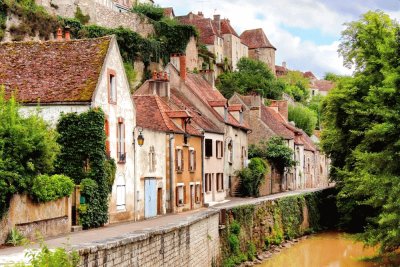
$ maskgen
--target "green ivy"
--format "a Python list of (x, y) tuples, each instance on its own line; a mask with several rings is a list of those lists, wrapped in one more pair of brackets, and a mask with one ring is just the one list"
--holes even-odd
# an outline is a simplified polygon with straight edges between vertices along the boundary
[(265, 180), (265, 175), (268, 170), (266, 161), (260, 158), (252, 158), (248, 166), (237, 172), (241, 182), (240, 191), (243, 196), (252, 196), (259, 197), (259, 189), (261, 185)]
[(164, 9), (157, 5), (149, 4), (137, 4), (132, 8), (132, 12), (145, 16), (153, 20), (157, 21), (161, 20), (164, 16)]
[(74, 113), (63, 114), (60, 119), (57, 128), (59, 135), (58, 141), (61, 146), (61, 152), (57, 160), (56, 168), (59, 172), (73, 178), (76, 184), (80, 184), (88, 178), (96, 183), (97, 190), (86, 190), (87, 185), (85, 184), (82, 191), (86, 198), (87, 209), (85, 213), (80, 213), (81, 222), (84, 228), (89, 228), (102, 226), (108, 219), (108, 196), (110, 191), (109, 180), (110, 179), (107, 175), (106, 162), (104, 122), (105, 118), (103, 111), (96, 108), (80, 114)]
[(90, 20), (90, 16), (88, 15), (84, 15), (82, 11), (79, 6), (76, 8), (76, 12), (74, 14), (75, 19), (77, 19), (80, 23), (84, 25), (88, 23)]

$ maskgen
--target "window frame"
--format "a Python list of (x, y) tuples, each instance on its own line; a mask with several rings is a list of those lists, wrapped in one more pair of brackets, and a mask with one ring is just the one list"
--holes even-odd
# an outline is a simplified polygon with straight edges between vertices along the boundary
[[(186, 194), (185, 185), (183, 184), (178, 184), (175, 189), (176, 199), (176, 205), (177, 207), (181, 207), (185, 205), (186, 201), (185, 202), (186, 198), (185, 196)], [(180, 191), (182, 194), (182, 200), (180, 197)]]
[(205, 148), (204, 152), (205, 158), (211, 158), (213, 155), (213, 141), (214, 140), (206, 138), (204, 142)]
[(196, 151), (193, 149), (189, 149), (188, 152), (188, 158), (189, 164), (188, 168), (190, 172), (195, 172), (196, 170)]
[(216, 158), (219, 159), (223, 158), (224, 152), (223, 145), (223, 141), (219, 140), (216, 140)]
[[(178, 173), (182, 173), (184, 169), (184, 162), (183, 153), (183, 149), (179, 147), (178, 146), (175, 150), (175, 169)], [(180, 153), (180, 161), (178, 156)]]
[(124, 119), (121, 117), (118, 118), (117, 127), (117, 162), (121, 164), (126, 162), (126, 141), (125, 126)]
[(107, 80), (108, 98), (108, 103), (113, 104), (117, 104), (117, 88), (116, 71), (112, 69), (107, 69)]

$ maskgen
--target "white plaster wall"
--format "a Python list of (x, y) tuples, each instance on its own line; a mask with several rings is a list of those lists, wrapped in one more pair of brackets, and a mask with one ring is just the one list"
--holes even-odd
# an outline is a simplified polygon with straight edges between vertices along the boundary
[(20, 111), (19, 111), (21, 115), (26, 117), (30, 115), (37, 114), (43, 118), (52, 128), (55, 128), (62, 113), (69, 113), (74, 112), (81, 113), (87, 111), (90, 107), (89, 103), (86, 105), (82, 104), (80, 105), (57, 105), (35, 106), (21, 106)]
[[(224, 200), (226, 196), (226, 191), (218, 192), (216, 186), (216, 173), (224, 173), (224, 164), (225, 152), (222, 158), (216, 158), (216, 141), (222, 141), (224, 144), (224, 135), (222, 134), (209, 133), (205, 132), (204, 139), (211, 139), (213, 143), (213, 153), (212, 157), (208, 158), (205, 157), (205, 153), (203, 153), (204, 167), (204, 173), (214, 173), (214, 181), (212, 181), (212, 192), (204, 192), (204, 202), (207, 203), (212, 202), (216, 202)], [(205, 142), (203, 142), (203, 151), (205, 151)], [(203, 185), (205, 185), (205, 177), (203, 177)], [(224, 183), (224, 188), (227, 188)], [(225, 181), (225, 176), (224, 179)]]
[[(162, 206), (162, 214), (166, 213), (166, 209), (165, 205), (166, 201), (166, 176), (167, 138), (166, 133), (162, 132), (155, 131), (148, 129), (143, 129), (142, 134), (144, 138), (144, 143), (142, 147), (136, 145), (136, 155), (137, 177), (139, 188), (140, 193), (137, 197), (138, 205), (138, 215), (139, 219), (144, 217), (144, 177), (157, 177), (157, 188), (162, 188), (163, 195)], [(149, 159), (150, 148), (152, 145), (154, 149), (156, 161), (155, 166), (155, 171), (151, 172), (150, 170)], [(136, 138), (138, 134), (137, 130), (135, 136)]]
[[(296, 189), (306, 188), (305, 187), (305, 183), (304, 164), (304, 146), (302, 145), (295, 145), (295, 159), (297, 161), (296, 166), (295, 179)], [(299, 153), (296, 152), (297, 150), (298, 148)]]
[[(130, 94), (129, 84), (127, 80), (123, 64), (115, 38), (111, 44), (109, 49), (109, 53), (104, 63), (98, 86), (94, 95), (94, 99), (92, 106), (102, 108), (109, 121), (109, 127), (110, 155), (117, 162), (117, 131), (118, 117), (123, 117), (125, 126), (125, 141), (126, 163), (117, 163), (116, 179), (121, 175), (125, 178), (126, 194), (126, 210), (130, 215), (121, 216), (122, 220), (133, 219), (135, 192), (135, 172), (133, 154), (133, 130), (136, 124), (136, 112), (133, 101)], [(108, 80), (107, 69), (111, 69), (116, 72), (117, 104), (109, 104), (108, 95)], [(116, 210), (116, 186), (114, 182), (109, 205), (110, 222), (113, 222), (115, 213), (124, 212)]]

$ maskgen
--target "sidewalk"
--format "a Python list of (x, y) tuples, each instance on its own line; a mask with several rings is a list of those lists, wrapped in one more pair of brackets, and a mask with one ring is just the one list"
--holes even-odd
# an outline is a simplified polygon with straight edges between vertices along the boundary
[[(283, 197), (297, 195), (312, 192), (319, 191), (326, 188), (319, 188), (315, 189), (308, 189), (285, 192), (258, 198), (230, 198), (225, 202), (220, 204), (216, 204), (209, 208), (203, 208), (196, 210), (182, 213), (165, 215), (141, 221), (116, 224), (109, 225), (99, 228), (71, 233), (67, 235), (46, 239), (45, 242), (49, 248), (63, 247), (68, 246), (75, 248), (93, 245), (93, 243), (105, 243), (111, 239), (117, 239), (129, 235), (141, 234), (170, 227), (184, 225), (212, 213), (218, 212), (219, 210), (239, 206), (259, 203), (268, 200), (277, 199)], [(8, 247), (0, 250), (0, 265), (11, 262), (17, 262), (23, 260), (26, 249), (23, 247)], [(33, 248), (38, 247), (36, 244)]]

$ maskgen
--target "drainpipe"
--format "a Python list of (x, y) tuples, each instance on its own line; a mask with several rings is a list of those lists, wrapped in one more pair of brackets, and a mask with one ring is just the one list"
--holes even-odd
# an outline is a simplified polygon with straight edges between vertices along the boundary
[(134, 184), (133, 182), (134, 190), (134, 221), (137, 221), (138, 216), (137, 211), (137, 193), (138, 195), (137, 188), (137, 172), (136, 153), (136, 149), (135, 134), (136, 126), (133, 131), (133, 140), (132, 145), (133, 143), (133, 153), (134, 171)]
[(203, 134), (203, 137), (201, 139), (201, 155), (202, 171), (202, 191), (203, 195), (202, 200), (204, 206), (204, 201), (205, 187), (204, 189), (205, 183), (205, 179), (204, 162), (204, 140), (205, 138)]
[(169, 135), (169, 174), (170, 182), (169, 180), (170, 186), (170, 212), (174, 214), (175, 206), (173, 202), (175, 198), (174, 193), (174, 185), (173, 180), (174, 182), (173, 175), (174, 173), (173, 168), (174, 164), (173, 157), (173, 148), (172, 144), (173, 144), (174, 135), (175, 134), (171, 133)]

